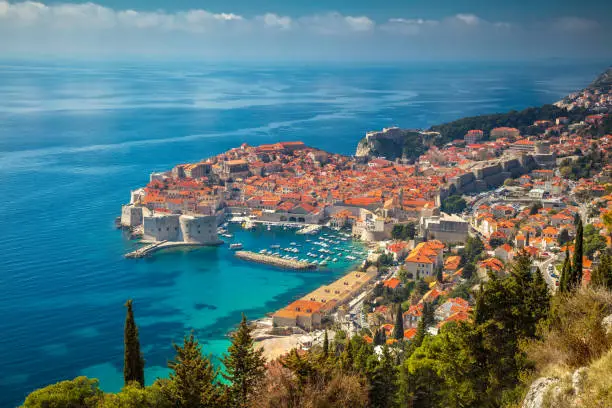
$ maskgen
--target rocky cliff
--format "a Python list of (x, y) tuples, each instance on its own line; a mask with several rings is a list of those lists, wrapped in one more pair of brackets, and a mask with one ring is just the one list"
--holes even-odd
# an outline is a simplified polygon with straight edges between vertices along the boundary
[(425, 132), (414, 129), (402, 129), (395, 127), (391, 128), (386, 128), (381, 131), (369, 132), (366, 135), (358, 144), (356, 152), (356, 157), (383, 157), (389, 160), (394, 160), (400, 158), (411, 160), (416, 158), (427, 151), (428, 147), (435, 143), (439, 135), (437, 132)]

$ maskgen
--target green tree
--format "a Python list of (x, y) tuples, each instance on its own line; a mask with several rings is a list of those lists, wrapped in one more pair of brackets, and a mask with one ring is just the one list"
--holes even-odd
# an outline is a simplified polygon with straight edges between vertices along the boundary
[(594, 269), (592, 275), (591, 280), (591, 284), (596, 286), (600, 286), (604, 287), (608, 289), (612, 289), (612, 259), (608, 253), (603, 253), (600, 258), (599, 263)]
[(467, 206), (466, 201), (459, 195), (450, 195), (447, 199), (442, 201), (441, 210), (446, 213), (453, 214), (461, 213)]
[(476, 272), (476, 268), (473, 262), (469, 262), (463, 267), (462, 276), (463, 278), (468, 280), (472, 278), (473, 274)]
[(228, 349), (228, 353), (223, 360), (226, 372), (222, 376), (231, 383), (229, 390), (229, 399), (233, 407), (248, 407), (250, 397), (258, 383), (262, 380), (265, 370), (265, 362), (262, 349), (255, 349), (250, 327), (247, 324), (246, 316), (243, 314), (238, 330), (231, 335), (231, 344)]
[(443, 282), (443, 268), (441, 266), (436, 269), (436, 280), (441, 283)]
[(539, 210), (543, 207), (541, 202), (535, 202), (537, 203), (533, 203), (530, 208), (530, 215), (534, 215), (538, 214)]
[(173, 401), (165, 391), (163, 384), (169, 380), (158, 380), (152, 386), (144, 388), (135, 383), (125, 386), (120, 392), (115, 394), (109, 393), (104, 395), (97, 408), (176, 408), (177, 404)]
[(563, 246), (571, 240), (569, 234), (568, 230), (565, 228), (563, 228), (560, 232), (559, 234), (558, 241), (559, 246)]
[(372, 407), (380, 407), (391, 408), (395, 405), (395, 401), (397, 389), (397, 370), (395, 364), (388, 347), (385, 345), (382, 350), (382, 354), (380, 360), (376, 358), (370, 359), (367, 371), (370, 385), (370, 402)]
[(145, 382), (144, 375), (144, 360), (140, 348), (138, 329), (134, 320), (133, 307), (133, 303), (131, 299), (126, 302), (125, 306), (127, 309), (124, 330), (124, 384), (128, 385), (133, 382), (137, 382), (140, 386), (144, 386)]
[(583, 225), (582, 221), (578, 215), (578, 221), (575, 240), (574, 247), (574, 251), (572, 263), (572, 270), (569, 281), (570, 286), (574, 288), (580, 286), (582, 281), (583, 267)]
[(570, 256), (569, 249), (566, 248), (566, 252), (561, 274), (559, 281), (559, 290), (561, 293), (569, 291), (570, 286), (570, 278), (572, 271)]
[(433, 304), (430, 302), (424, 302), (423, 304), (422, 319), (424, 322), (425, 327), (429, 327), (435, 324), (434, 310), (435, 311)]
[(404, 337), (404, 331), (403, 322), (402, 309), (400, 304), (396, 304), (396, 311), (395, 322), (392, 334), (392, 338), (393, 338), (399, 341), (402, 341)]
[(24, 408), (93, 408), (97, 406), (103, 394), (99, 387), (98, 379), (92, 379), (82, 376), (72, 380), (59, 382), (37, 390), (28, 395), (23, 405)]
[(184, 337), (183, 346), (173, 344), (176, 354), (174, 360), (168, 363), (169, 368), (173, 371), (170, 375), (170, 383), (167, 389), (177, 407), (186, 408), (210, 408), (218, 406), (221, 397), (218, 384), (216, 382), (216, 378), (219, 372), (213, 366), (210, 359), (202, 356), (201, 347), (199, 343), (192, 332), (189, 336)]
[(327, 358), (329, 354), (329, 342), (327, 330), (326, 329), (324, 333), (323, 348), (323, 354), (324, 358)]

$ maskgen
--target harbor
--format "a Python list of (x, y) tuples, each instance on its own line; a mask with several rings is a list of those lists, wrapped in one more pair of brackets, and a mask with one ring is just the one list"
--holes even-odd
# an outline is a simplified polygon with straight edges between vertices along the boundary
[(234, 256), (247, 261), (269, 265), (286, 269), (301, 270), (316, 270), (318, 265), (302, 261), (282, 258), (278, 256), (259, 253), (255, 253), (250, 251), (236, 251)]

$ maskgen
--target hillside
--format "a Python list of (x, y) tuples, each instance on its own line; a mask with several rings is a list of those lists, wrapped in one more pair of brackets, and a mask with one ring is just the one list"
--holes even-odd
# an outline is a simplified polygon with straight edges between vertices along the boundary
[(598, 89), (604, 91), (609, 91), (612, 87), (612, 66), (611, 66), (591, 83), (588, 87), (590, 89)]

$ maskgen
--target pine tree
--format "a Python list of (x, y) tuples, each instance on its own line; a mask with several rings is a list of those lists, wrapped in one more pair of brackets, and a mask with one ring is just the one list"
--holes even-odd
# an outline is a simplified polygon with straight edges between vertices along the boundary
[(354, 359), (353, 344), (347, 336), (346, 344), (342, 353), (340, 357), (340, 362), (341, 366), (344, 371), (349, 372), (353, 370)]
[(218, 372), (213, 366), (209, 358), (203, 357), (201, 352), (201, 348), (192, 331), (189, 337), (184, 337), (183, 347), (173, 344), (176, 354), (175, 359), (168, 363), (169, 368), (174, 371), (170, 375), (171, 386), (168, 387), (170, 391), (170, 397), (175, 402), (177, 407), (184, 408), (211, 408), (219, 406), (221, 396), (216, 380)]
[(580, 286), (582, 281), (583, 267), (583, 226), (582, 222), (580, 218), (578, 218), (577, 230), (575, 239), (573, 259), (572, 266), (572, 272), (570, 276), (570, 287), (576, 288)]
[(125, 306), (127, 309), (124, 331), (124, 384), (127, 385), (132, 382), (138, 382), (143, 388), (145, 383), (144, 374), (144, 365), (145, 363), (140, 348), (138, 329), (134, 319), (132, 304), (132, 300), (131, 299), (126, 302)]
[(246, 317), (243, 313), (241, 322), (237, 331), (232, 334), (231, 339), (231, 344), (228, 349), (228, 353), (223, 360), (226, 372), (223, 377), (231, 383), (229, 390), (229, 397), (232, 407), (247, 407), (253, 390), (263, 377), (265, 370), (265, 360), (262, 349), (255, 349), (250, 327), (247, 323)]
[(566, 248), (566, 252), (559, 283), (559, 290), (562, 294), (569, 290), (569, 286), (571, 271), (572, 270), (569, 249)]
[(326, 358), (328, 357), (329, 353), (329, 342), (327, 330), (325, 330), (323, 342), (323, 357)]
[(401, 304), (397, 304), (396, 311), (395, 323), (392, 334), (392, 338), (393, 338), (399, 341), (403, 340), (404, 336), (403, 318), (402, 313)]
[(380, 360), (371, 360), (373, 367), (369, 367), (367, 371), (370, 384), (370, 404), (374, 407), (393, 407), (395, 403), (395, 397), (397, 390), (397, 369), (388, 347), (386, 344), (383, 348)]

